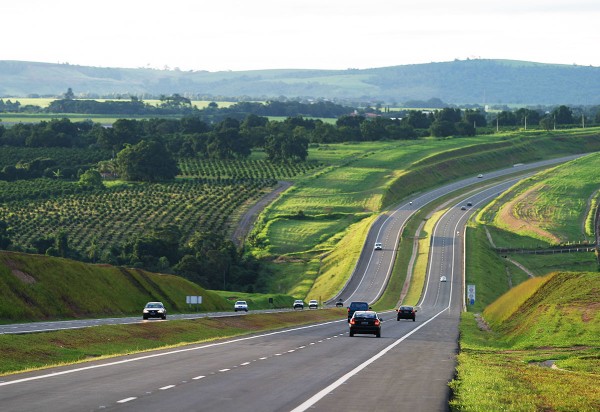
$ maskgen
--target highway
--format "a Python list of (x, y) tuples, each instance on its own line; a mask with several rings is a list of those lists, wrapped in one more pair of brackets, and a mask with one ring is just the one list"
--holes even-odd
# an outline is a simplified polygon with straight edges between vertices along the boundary
[[(32, 372), (0, 377), (0, 410), (5, 411), (96, 411), (115, 410), (138, 411), (306, 411), (361, 411), (367, 408), (379, 411), (447, 411), (449, 395), (448, 383), (454, 375), (460, 313), (463, 309), (463, 254), (464, 224), (477, 207), (487, 202), (519, 179), (513, 179), (472, 192), (468, 200), (474, 206), (461, 211), (461, 203), (453, 204), (439, 221), (433, 233), (428, 277), (415, 322), (395, 319), (395, 312), (383, 313), (382, 338), (366, 335), (349, 338), (346, 319), (233, 339), (145, 353)], [(354, 275), (340, 295), (344, 300), (375, 300), (384, 290), (397, 240), (406, 221), (417, 209), (439, 197), (457, 189), (514, 172), (512, 168), (478, 178), (474, 177), (423, 194), (401, 205), (377, 221), (368, 237)], [(371, 246), (377, 238), (384, 243), (384, 250), (375, 252)], [(534, 165), (518, 166), (524, 173)], [(447, 276), (448, 282), (440, 282), (440, 275)]]

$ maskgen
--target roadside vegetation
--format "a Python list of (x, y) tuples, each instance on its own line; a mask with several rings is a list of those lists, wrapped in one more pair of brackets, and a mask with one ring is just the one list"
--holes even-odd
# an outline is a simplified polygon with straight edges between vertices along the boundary
[(452, 411), (486, 411), (490, 410), (535, 411), (545, 410), (562, 411), (597, 411), (600, 407), (600, 321), (598, 306), (600, 299), (597, 273), (583, 272), (557, 272), (542, 278), (534, 278), (519, 285), (486, 308), (482, 318), (471, 312), (464, 313), (460, 328), (461, 338), (460, 343), (461, 351), (458, 357), (457, 379), (450, 384), (455, 394), (450, 404)]
[(461, 323), (460, 353), (458, 357), (457, 377), (451, 385), (454, 393), (450, 408), (459, 411), (509, 410), (520, 411), (554, 410), (559, 411), (594, 411), (600, 409), (600, 333), (598, 260), (594, 252), (572, 250), (593, 240), (594, 233), (591, 215), (599, 184), (597, 174), (598, 154), (592, 154), (540, 173), (521, 182), (495, 199), (470, 222), (467, 232), (466, 284), (476, 284), (476, 303), (468, 306)]
[(194, 319), (163, 322), (159, 320), (129, 325), (115, 325), (23, 335), (0, 335), (0, 344), (3, 354), (0, 358), (0, 375), (82, 362), (158, 349), (174, 348), (186, 345), (206, 343), (214, 340), (238, 337), (264, 331), (268, 331), (305, 324), (343, 319), (345, 313), (343, 309), (294, 311), (274, 313), (251, 314), (227, 317)]
[(186, 303), (186, 295), (203, 296), (202, 311), (231, 310), (232, 306), (228, 301), (217, 294), (179, 276), (151, 273), (143, 270), (104, 265), (92, 265), (67, 259), (2, 251), (0, 255), (0, 322), (5, 323), (65, 319), (141, 315), (141, 310), (148, 301), (163, 301), (171, 313), (185, 313), (191, 310)]

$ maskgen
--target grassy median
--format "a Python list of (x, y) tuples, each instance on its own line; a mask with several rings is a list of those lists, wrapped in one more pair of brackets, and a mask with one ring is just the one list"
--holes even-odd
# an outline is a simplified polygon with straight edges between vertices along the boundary
[(150, 321), (137, 324), (101, 326), (78, 329), (19, 335), (0, 335), (0, 346), (2, 353), (0, 360), (0, 375), (4, 375), (29, 370), (46, 368), (60, 365), (77, 363), (145, 351), (193, 344), (306, 324), (343, 319), (346, 313), (343, 309), (309, 310), (262, 314), (253, 314), (214, 318), (201, 318), (193, 320), (157, 321)]

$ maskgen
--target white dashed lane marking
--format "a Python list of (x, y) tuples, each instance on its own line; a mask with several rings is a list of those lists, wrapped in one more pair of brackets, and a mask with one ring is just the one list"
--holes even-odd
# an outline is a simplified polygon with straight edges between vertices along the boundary
[[(275, 353), (272, 357), (285, 355), (287, 353), (293, 353), (298, 350), (303, 349), (307, 347), (307, 345), (303, 345), (293, 349), (289, 350), (284, 353)], [(308, 344), (308, 346), (313, 345), (317, 343), (322, 343), (333, 338), (346, 335), (346, 333), (340, 333), (340, 334), (320, 340), (316, 342), (312, 342)], [(129, 397), (117, 401), (118, 404), (122, 404), (138, 399), (138, 397)], [(176, 387), (176, 385), (166, 385), (158, 389), (161, 390), (167, 390)], [(238, 366), (245, 366), (249, 365), (253, 362), (257, 362), (256, 358), (255, 360), (244, 362)], [(202, 379), (206, 377), (206, 375), (200, 375), (190, 379), (194, 380), (198, 380)], [(222, 373), (230, 371), (233, 368), (226, 368), (218, 370), (218, 372)], [(266, 360), (270, 358), (269, 356), (259, 357), (258, 360)], [(146, 396), (152, 394), (152, 392), (146, 392)], [(107, 406), (100, 406), (99, 409), (103, 409)], [(181, 384), (187, 383), (187, 381), (182, 381)], [(214, 375), (215, 371), (209, 374)], [(237, 369), (237, 365), (232, 367)]]

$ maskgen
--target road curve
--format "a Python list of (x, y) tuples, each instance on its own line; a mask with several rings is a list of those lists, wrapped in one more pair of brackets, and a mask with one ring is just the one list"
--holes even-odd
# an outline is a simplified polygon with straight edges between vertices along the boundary
[[(433, 233), (429, 273), (416, 321), (395, 321), (395, 312), (385, 313), (381, 339), (365, 335), (348, 338), (346, 319), (233, 339), (127, 356), (75, 365), (0, 377), (0, 403), (3, 411), (94, 411), (115, 410), (138, 411), (206, 411), (223, 410), (250, 411), (361, 410), (368, 408), (384, 411), (410, 410), (443, 411), (448, 409), (448, 381), (453, 378), (457, 348), (459, 315), (463, 307), (463, 226), (473, 209), (462, 211), (457, 203), (441, 218)], [(380, 273), (373, 278), (362, 276), (356, 287), (362, 297), (376, 296), (383, 289)], [(407, 215), (436, 197), (433, 190), (403, 205)], [(496, 187), (471, 195), (475, 206), (482, 204), (503, 189)], [(397, 237), (398, 226), (382, 223), (376, 233), (384, 239)], [(375, 271), (375, 261), (380, 260), (383, 268), (387, 265), (380, 259), (392, 252), (384, 247), (384, 251), (366, 263), (367, 272)], [(448, 275), (448, 282), (439, 282), (440, 274)], [(438, 188), (437, 197), (449, 192)], [(354, 292), (346, 288), (350, 298)]]

